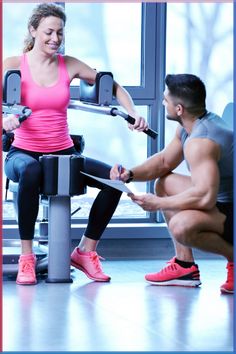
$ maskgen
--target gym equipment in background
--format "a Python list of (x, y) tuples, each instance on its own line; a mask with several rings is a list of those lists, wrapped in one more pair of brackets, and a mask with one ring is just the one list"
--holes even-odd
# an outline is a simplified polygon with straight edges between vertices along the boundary
[[(43, 273), (48, 272), (47, 282), (71, 282), (70, 273), (70, 246), (71, 242), (70, 233), (70, 221), (71, 217), (70, 206), (70, 196), (83, 194), (87, 191), (83, 184), (83, 177), (80, 173), (80, 183), (78, 186), (78, 179), (79, 171), (83, 169), (83, 158), (76, 156), (67, 156), (44, 155), (40, 160), (44, 168), (44, 180), (41, 191), (43, 203), (48, 207), (48, 213), (49, 217), (48, 222), (48, 249), (44, 246), (40, 244), (40, 234), (38, 242), (34, 241), (34, 249), (37, 259), (36, 273)], [(91, 85), (85, 81), (81, 80), (80, 93), (80, 101), (75, 101), (71, 100), (68, 109), (83, 110), (100, 114), (114, 116), (120, 116), (134, 125), (135, 119), (114, 107), (111, 107), (113, 88), (113, 75), (108, 72), (101, 72), (97, 74), (94, 85)], [(30, 116), (32, 112), (30, 108), (25, 106), (20, 106), (21, 90), (20, 88), (21, 80), (20, 70), (9, 70), (4, 77), (4, 81), (2, 113), (18, 115), (20, 123)], [(13, 275), (17, 273), (19, 254), (20, 256), (20, 240), (15, 240), (3, 239), (3, 274)], [(16, 209), (18, 204), (16, 203), (18, 184), (10, 182), (10, 190), (13, 192)], [(145, 133), (155, 139), (158, 134), (149, 128)], [(82, 138), (82, 149), (85, 144)], [(3, 136), (9, 134), (4, 132)], [(45, 237), (43, 237), (43, 244), (45, 241)], [(47, 196), (45, 204), (45, 196)]]

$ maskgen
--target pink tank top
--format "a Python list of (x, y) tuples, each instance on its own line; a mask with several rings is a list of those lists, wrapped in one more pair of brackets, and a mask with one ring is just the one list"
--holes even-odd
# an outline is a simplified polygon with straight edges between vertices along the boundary
[(70, 137), (67, 120), (67, 109), (70, 98), (70, 81), (63, 56), (58, 55), (58, 80), (55, 85), (48, 87), (44, 87), (37, 84), (33, 79), (30, 72), (27, 60), (27, 55), (23, 54), (21, 58), (21, 64), (20, 68), (21, 74), (21, 104), (27, 106), (32, 110), (32, 114), (21, 124), (20, 128), (16, 129), (13, 146), (30, 151), (46, 153), (49, 153), (66, 149), (73, 146), (73, 143)]

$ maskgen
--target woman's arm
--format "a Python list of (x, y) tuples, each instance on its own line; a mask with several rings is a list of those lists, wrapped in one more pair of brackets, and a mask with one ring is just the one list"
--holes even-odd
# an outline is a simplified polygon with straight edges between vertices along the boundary
[(9, 57), (4, 60), (3, 63), (3, 76), (4, 78), (4, 73), (8, 70), (19, 70), (20, 68), (20, 57), (18, 56), (12, 56), (14, 57)]
[[(136, 110), (135, 106), (131, 97), (127, 91), (115, 81), (114, 82), (113, 94), (116, 98), (118, 102), (127, 112), (131, 116), (135, 119), (135, 125), (127, 124), (132, 131), (134, 129), (140, 131), (146, 130), (148, 128), (148, 124), (144, 118), (140, 116)], [(83, 62), (73, 57), (65, 56), (65, 60), (70, 78), (71, 82), (75, 78), (79, 78), (85, 80), (91, 84), (95, 83), (96, 74), (97, 76), (97, 71), (93, 69)]]
[(114, 88), (113, 92), (118, 102), (127, 112), (131, 117), (135, 118), (135, 124), (133, 125), (130, 124), (128, 125), (131, 130), (135, 129), (139, 131), (147, 130), (148, 126), (148, 125), (145, 119), (138, 114), (140, 113), (137, 112), (133, 101), (132, 98), (126, 89), (118, 84), (115, 80), (114, 82)]

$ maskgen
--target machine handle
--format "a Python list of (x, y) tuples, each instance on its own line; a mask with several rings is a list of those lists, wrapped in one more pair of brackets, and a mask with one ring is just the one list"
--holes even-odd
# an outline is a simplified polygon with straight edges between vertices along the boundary
[(25, 106), (18, 105), (14, 104), (15, 105), (11, 105), (4, 103), (2, 105), (2, 113), (7, 114), (12, 114), (17, 115), (19, 116), (19, 120), (20, 124), (22, 122), (26, 119), (31, 115), (32, 111), (29, 107)]
[(19, 122), (21, 123), (25, 120), (30, 116), (32, 112), (30, 108), (26, 107), (24, 107), (24, 110), (23, 108), (22, 113), (19, 117)]
[[(122, 117), (131, 124), (135, 124), (135, 119), (122, 111), (119, 110), (115, 107), (106, 106), (92, 105), (88, 103), (88, 104), (83, 103), (77, 100), (71, 100), (69, 105), (68, 108), (71, 109), (81, 110), (83, 111), (101, 114), (115, 116), (120, 116)], [(158, 134), (157, 132), (149, 128), (148, 130), (144, 131), (143, 132), (149, 136), (155, 140)]]
[[(149, 128), (148, 129), (143, 131), (143, 133), (147, 134), (149, 136), (154, 139), (156, 139), (158, 134), (157, 133), (157, 132)], [(135, 119), (129, 115), (127, 115), (127, 118), (125, 118), (126, 121), (133, 125), (135, 123)]]
[[(118, 109), (114, 107), (114, 108), (111, 109), (111, 115), (115, 116), (118, 115), (122, 117), (129, 123), (133, 125), (135, 122), (135, 118), (123, 112), (118, 110)], [(156, 139), (158, 134), (157, 132), (149, 128), (147, 128), (149, 129), (142, 132), (146, 134), (149, 136), (154, 139)]]
[[(17, 104), (11, 105), (3, 103), (2, 106), (2, 113), (7, 114), (14, 114), (19, 116), (18, 119), (20, 124), (25, 120), (31, 115), (32, 111), (29, 107), (26, 106), (16, 105)], [(4, 134), (7, 132), (3, 129), (2, 132)]]

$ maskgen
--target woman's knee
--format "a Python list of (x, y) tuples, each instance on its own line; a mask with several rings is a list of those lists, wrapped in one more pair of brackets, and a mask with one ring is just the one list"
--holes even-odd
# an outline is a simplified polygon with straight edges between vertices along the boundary
[(112, 187), (102, 184), (102, 188), (100, 188), (102, 194), (104, 194), (104, 196), (108, 196), (107, 197), (112, 199), (113, 200), (119, 200), (121, 198), (122, 192)]
[(32, 184), (36, 184), (39, 185), (41, 181), (42, 172), (40, 163), (36, 160), (32, 160), (32, 161), (26, 163), (22, 162), (21, 168), (20, 171), (20, 175), (19, 182), (24, 181), (24, 183)]

